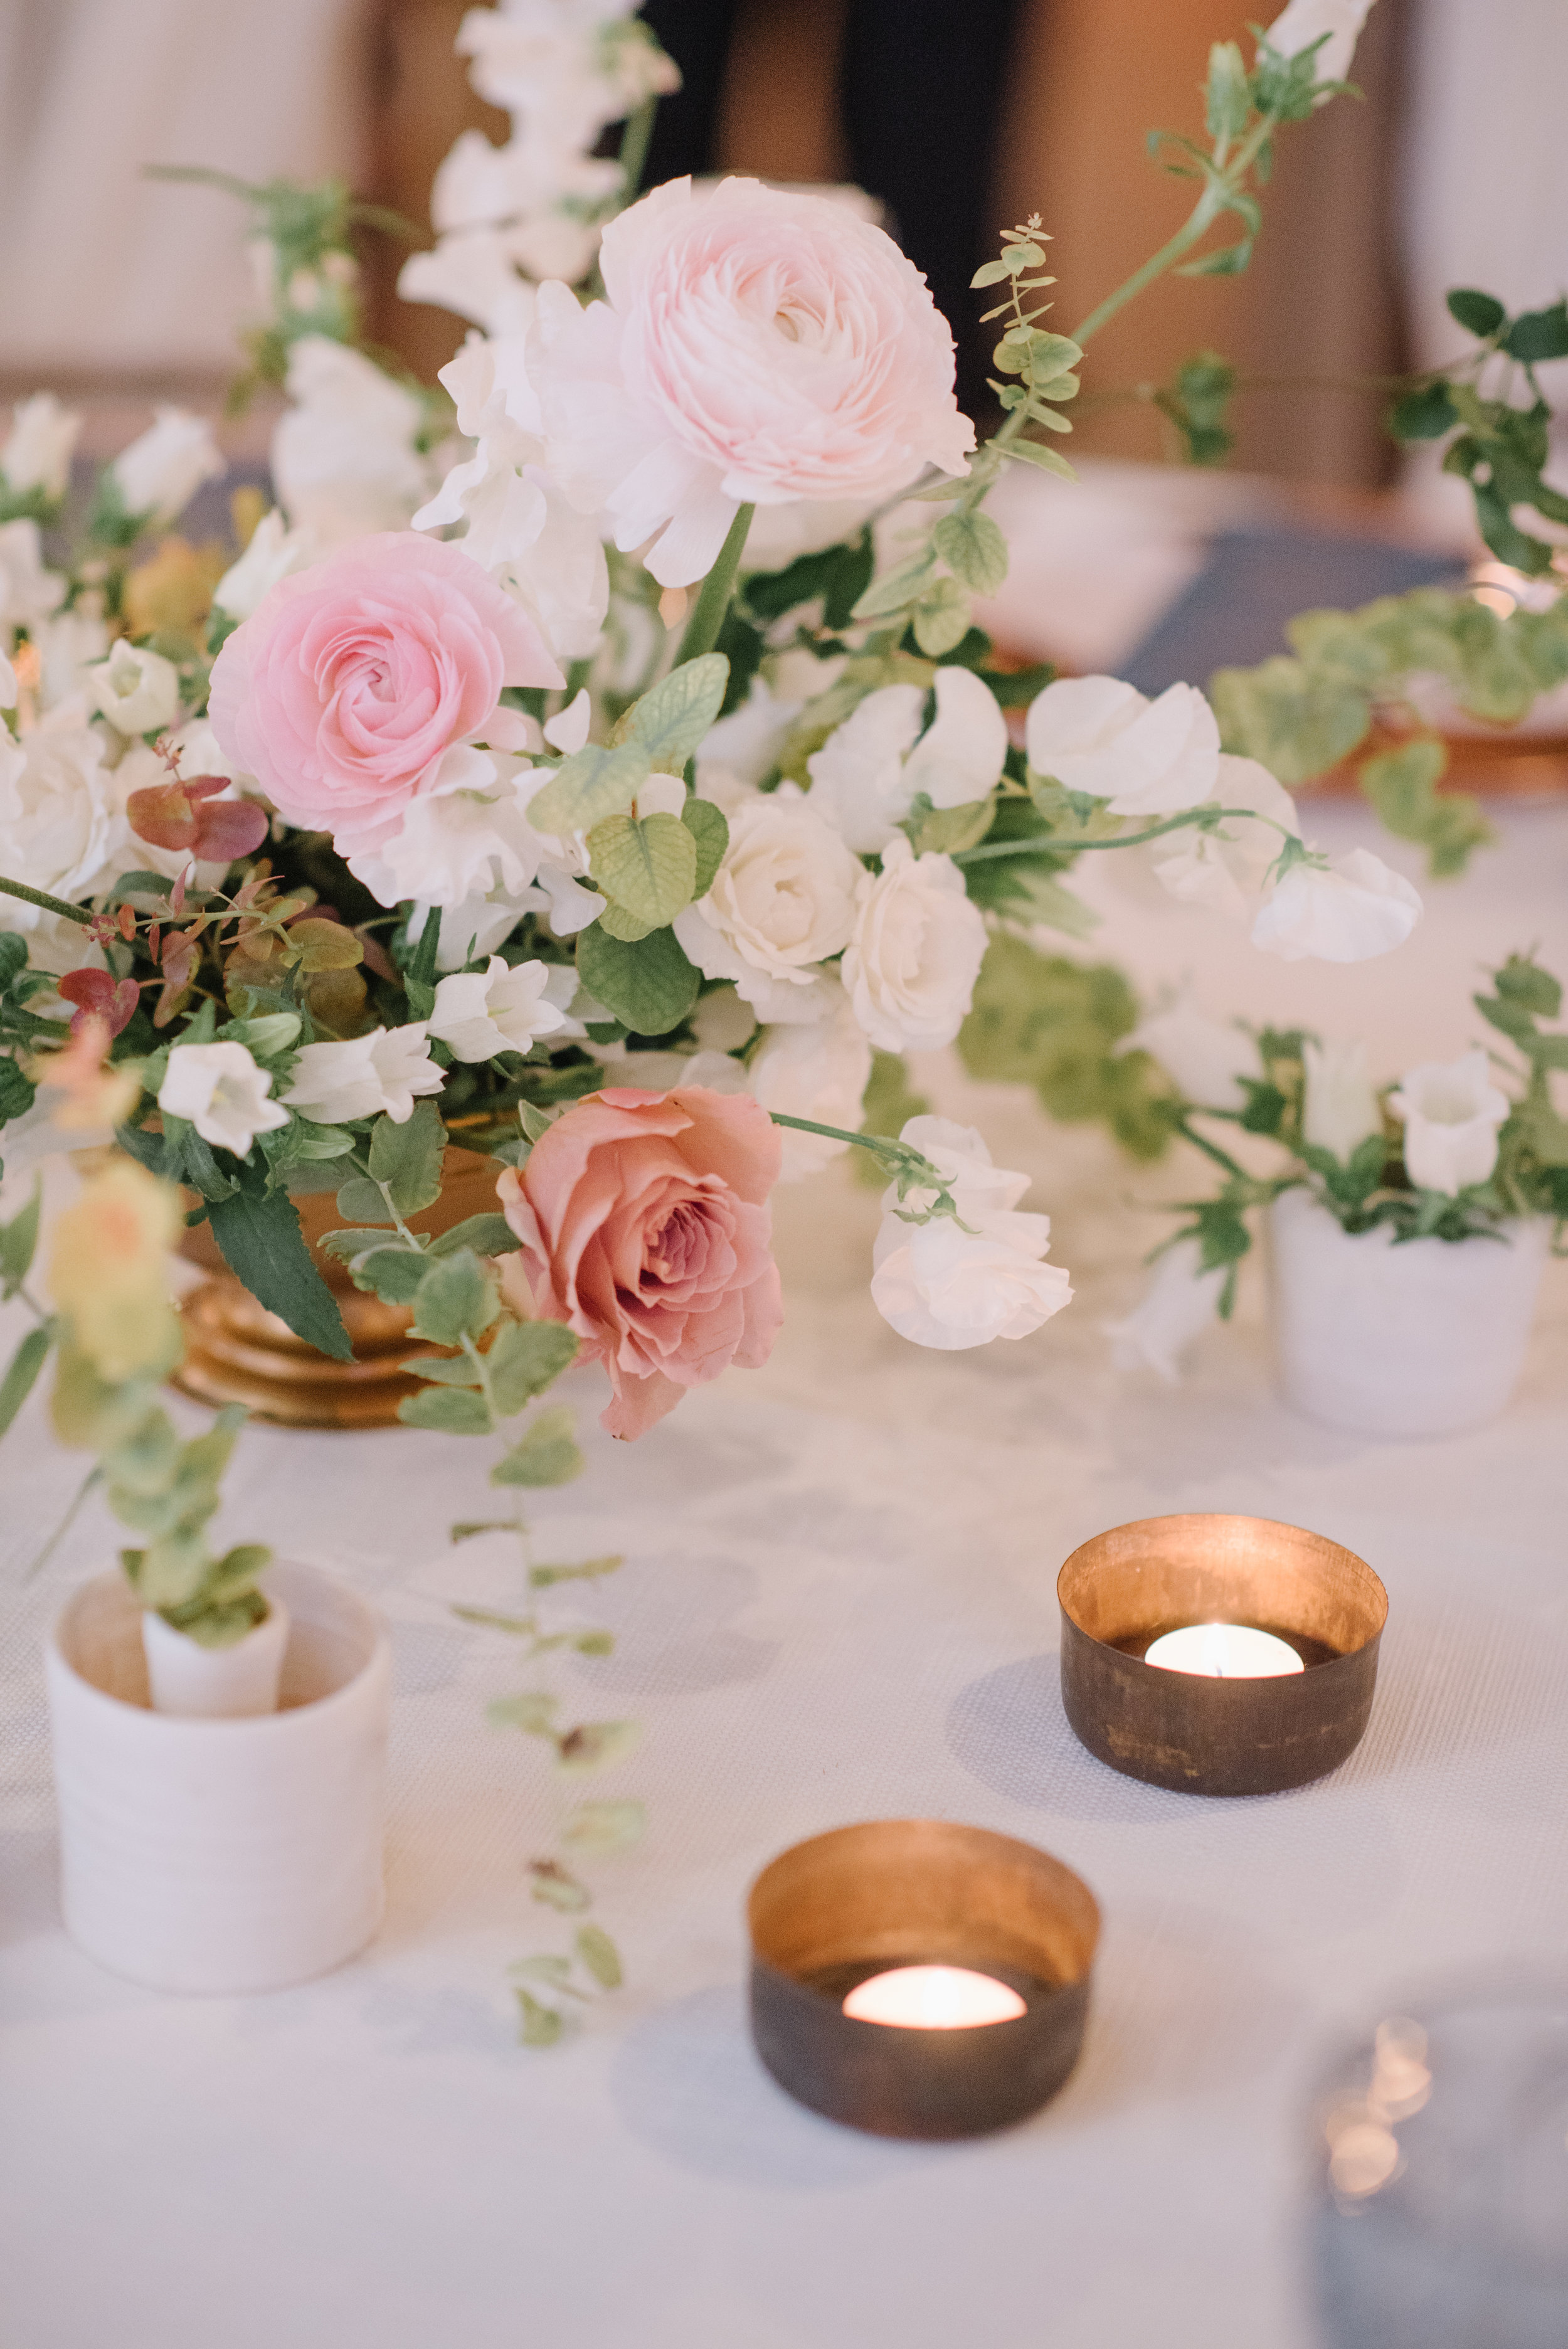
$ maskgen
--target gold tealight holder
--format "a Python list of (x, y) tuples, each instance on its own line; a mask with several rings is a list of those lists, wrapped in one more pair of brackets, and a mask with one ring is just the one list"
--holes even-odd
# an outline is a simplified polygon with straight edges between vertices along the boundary
[[(1088, 1750), (1117, 1771), (1175, 1791), (1211, 1795), (1269, 1794), (1309, 1783), (1338, 1766), (1358, 1744), (1370, 1714), (1388, 1597), (1379, 1578), (1360, 1557), (1322, 1537), (1285, 1524), (1247, 1516), (1193, 1514), (1144, 1519), (1102, 1533), (1071, 1554), (1059, 1573), (1061, 1693), (1068, 1722)], [(1266, 1635), (1291, 1653), (1285, 1671), (1257, 1678), (1243, 1660), (1235, 1677), (1216, 1676), (1212, 1663), (1171, 1670), (1144, 1660), (1157, 1639), (1199, 1626), (1211, 1640), (1233, 1627)]]
[(765, 1868), (750, 1890), (751, 2020), (756, 2047), (770, 2073), (797, 2100), (837, 2121), (887, 2137), (941, 2139), (984, 2134), (1025, 2119), (1058, 2092), (1081, 2051), (1099, 1921), (1096, 1900), (1075, 1873), (1034, 1846), (984, 1829), (933, 1820), (899, 1820), (845, 1826), (791, 1847)]

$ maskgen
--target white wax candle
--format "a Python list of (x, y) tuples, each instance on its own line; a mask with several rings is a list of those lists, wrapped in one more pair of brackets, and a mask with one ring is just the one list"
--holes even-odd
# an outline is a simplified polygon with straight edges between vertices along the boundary
[(1234, 1678), (1276, 1677), (1303, 1671), (1305, 1668), (1301, 1656), (1285, 1641), (1250, 1626), (1213, 1622), (1190, 1626), (1168, 1633), (1152, 1642), (1142, 1660), (1158, 1668), (1205, 1676)]
[(1026, 2002), (1015, 1990), (993, 1977), (967, 1968), (926, 1963), (895, 1968), (863, 1981), (844, 1997), (843, 2013), (853, 2019), (914, 2029), (954, 2029), (1012, 2020), (1026, 2013)]

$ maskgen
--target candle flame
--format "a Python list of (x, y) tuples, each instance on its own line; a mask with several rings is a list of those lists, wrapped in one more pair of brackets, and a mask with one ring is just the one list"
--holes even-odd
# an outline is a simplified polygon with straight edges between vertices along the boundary
[(1025, 2000), (1006, 1983), (972, 1969), (937, 1965), (911, 1965), (890, 1970), (861, 1982), (843, 1999), (843, 2013), (859, 2021), (926, 2030), (965, 2028), (1016, 2019), (1026, 2012)]

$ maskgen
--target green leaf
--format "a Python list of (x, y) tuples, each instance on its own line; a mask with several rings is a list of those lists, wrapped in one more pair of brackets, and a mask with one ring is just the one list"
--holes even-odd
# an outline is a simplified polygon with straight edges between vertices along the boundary
[(934, 550), (929, 545), (917, 555), (874, 582), (859, 596), (850, 618), (857, 623), (901, 611), (913, 602), (931, 573), (935, 557)]
[[(513, 1636), (531, 1637), (537, 1633), (538, 1623), (535, 1616), (521, 1617), (454, 1601), (451, 1611), (461, 1619), (480, 1627), (497, 1629)], [(518, 1531), (515, 1519), (452, 1527), (451, 1537), (454, 1541), (493, 1530)]]
[(633, 1719), (579, 1724), (560, 1739), (558, 1746), (558, 1767), (567, 1775), (584, 1775), (619, 1760), (633, 1751), (641, 1739), (641, 1724)]
[(1554, 977), (1525, 956), (1511, 955), (1506, 963), (1493, 975), (1497, 995), (1541, 1017), (1554, 1020), (1562, 1009), (1563, 989)]
[[(355, 1226), (377, 1222), (387, 1231), (393, 1226), (394, 1217), (379, 1188), (366, 1176), (356, 1174), (343, 1184), (336, 1195), (336, 1212)], [(323, 1246), (327, 1246), (335, 1236), (329, 1235)]]
[(1008, 554), (1006, 541), (998, 525), (983, 512), (946, 515), (934, 527), (932, 539), (937, 552), (958, 579), (976, 592), (986, 595), (995, 593), (1007, 576)]
[(416, 1100), (410, 1116), (400, 1123), (383, 1114), (371, 1130), (368, 1170), (374, 1181), (385, 1185), (398, 1213), (406, 1216), (433, 1205), (440, 1194), (446, 1132), (433, 1099)]
[(680, 820), (696, 840), (696, 852), (691, 897), (696, 901), (707, 893), (727, 850), (729, 836), (728, 823), (721, 810), (710, 802), (695, 797), (688, 797)]
[(410, 1305), (426, 1275), (429, 1263), (424, 1253), (398, 1247), (382, 1247), (356, 1259), (349, 1270), (356, 1288), (376, 1295), (382, 1302), (395, 1306)]
[(1195, 261), (1180, 265), (1175, 274), (1192, 277), (1227, 276), (1244, 273), (1250, 262), (1253, 242), (1250, 235), (1202, 255)]
[(576, 967), (584, 988), (633, 1033), (655, 1039), (674, 1030), (691, 1009), (700, 990), (701, 978), (670, 929), (656, 929), (644, 941), (627, 942), (613, 938), (597, 921), (579, 934)]
[(630, 809), (652, 765), (645, 744), (630, 741), (614, 749), (591, 744), (564, 761), (553, 777), (529, 803), (529, 821), (537, 830), (562, 838), (591, 828), (605, 817)]
[(569, 1989), (572, 1968), (572, 1959), (556, 1953), (538, 1953), (511, 1963), (507, 1970), (510, 1975), (526, 1980), (542, 1982), (562, 1990)]
[(912, 618), (914, 634), (921, 650), (934, 659), (956, 647), (968, 632), (970, 614), (969, 595), (954, 578), (938, 577), (923, 593)]
[(0, 1126), (20, 1117), (32, 1106), (36, 1094), (36, 1087), (27, 1078), (13, 1058), (0, 1054)]
[(492, 1701), (486, 1708), (486, 1720), (490, 1726), (516, 1728), (525, 1733), (553, 1739), (556, 1734), (553, 1718), (558, 1703), (557, 1697), (546, 1692), (530, 1692)]
[(1562, 299), (1546, 309), (1522, 314), (1513, 320), (1501, 346), (1513, 358), (1531, 365), (1568, 356), (1568, 303)]
[(9, 1429), (36, 1382), (53, 1341), (56, 1326), (53, 1319), (29, 1331), (23, 1339), (0, 1383), (0, 1436)]
[(1401, 441), (1414, 441), (1441, 438), (1460, 420), (1446, 384), (1437, 381), (1403, 396), (1387, 412), (1387, 426), (1392, 436)]
[[(639, 745), (654, 769), (680, 775), (718, 718), (728, 679), (728, 662), (722, 653), (711, 652), (677, 667), (630, 708), (618, 721), (614, 732), (616, 742)], [(537, 828), (547, 829), (535, 812), (538, 801), (530, 807), (530, 819)]]
[(998, 283), (1009, 277), (1012, 274), (1005, 261), (998, 259), (984, 264), (975, 274), (970, 282), (971, 290), (978, 290)]
[(37, 1174), (28, 1204), (6, 1224), (0, 1226), (0, 1295), (8, 1299), (15, 1294), (30, 1270), (36, 1246), (42, 1201), (42, 1177)]
[(210, 1219), (213, 1236), (228, 1265), (260, 1305), (283, 1319), (294, 1334), (336, 1361), (352, 1361), (353, 1349), (333, 1295), (315, 1265), (302, 1231), (298, 1212), (284, 1191), (266, 1191), (264, 1171), (245, 1163), (239, 1169), (241, 1190), (211, 1205)]
[[(389, 1246), (389, 1226), (382, 1225), (335, 1230), (325, 1235), (317, 1244), (324, 1252), (341, 1260), (347, 1261), (374, 1250), (387, 1250)], [(400, 1240), (396, 1245), (405, 1253), (410, 1253)]]
[(581, 1912), (591, 1905), (591, 1897), (586, 1888), (553, 1859), (530, 1862), (533, 1899), (564, 1913)]
[(405, 1368), (421, 1379), (438, 1385), (481, 1390), (484, 1382), (484, 1372), (467, 1354), (451, 1356), (413, 1355), (406, 1358)]
[(1457, 323), (1470, 334), (1483, 338), (1491, 336), (1503, 324), (1507, 315), (1503, 304), (1495, 297), (1478, 289), (1451, 289), (1447, 296), (1447, 308)]
[[(846, 627), (857, 602), (874, 576), (875, 557), (869, 532), (858, 540), (799, 556), (780, 573), (755, 574), (747, 580), (744, 592), (747, 604), (758, 619), (769, 623), (820, 597), (823, 603), (823, 626), (832, 632)], [(963, 485), (955, 482), (952, 493), (959, 494)]]
[(490, 1481), (494, 1485), (543, 1487), (568, 1482), (581, 1473), (585, 1463), (573, 1437), (573, 1416), (569, 1407), (558, 1406), (541, 1413), (518, 1443), (491, 1471)]
[(612, 1990), (621, 1987), (624, 1978), (623, 1967), (616, 1947), (609, 1936), (597, 1925), (590, 1923), (580, 1928), (575, 1937), (576, 1954), (585, 1969), (603, 1989)]
[(502, 1214), (491, 1211), (470, 1216), (432, 1240), (428, 1254), (438, 1258), (461, 1248), (470, 1249), (479, 1256), (493, 1257), (516, 1251), (521, 1244)]
[(1019, 459), (1068, 481), (1076, 481), (1078, 477), (1073, 467), (1058, 451), (1041, 443), (1020, 440), (1009, 444), (1006, 452), (1008, 459)]
[(1233, 42), (1215, 43), (1210, 48), (1206, 96), (1206, 127), (1212, 139), (1234, 139), (1245, 130), (1252, 110), (1252, 99), (1247, 70), (1238, 45)]
[(397, 1417), (404, 1424), (433, 1431), (463, 1434), (486, 1434), (491, 1433), (495, 1424), (482, 1394), (444, 1386), (430, 1386), (399, 1402)]
[(564, 2026), (560, 2012), (536, 2000), (527, 1989), (519, 1986), (516, 1992), (521, 2015), (519, 2035), (521, 2044), (527, 2047), (541, 2048), (555, 2045), (561, 2040)]
[(536, 1565), (529, 1569), (530, 1588), (543, 1588), (563, 1582), (601, 1578), (619, 1568), (624, 1562), (624, 1555), (613, 1554), (569, 1566)]
[(510, 1322), (500, 1331), (488, 1354), (487, 1364), (497, 1413), (508, 1418), (542, 1392), (573, 1360), (579, 1343), (574, 1334), (562, 1324), (548, 1320)]
[(658, 925), (644, 920), (613, 900), (606, 904), (603, 913), (598, 917), (600, 926), (606, 935), (621, 943), (629, 944), (638, 943), (651, 936)]
[(438, 1345), (457, 1346), (465, 1336), (477, 1340), (494, 1321), (500, 1309), (497, 1283), (471, 1250), (462, 1249), (430, 1264), (418, 1288), (411, 1335)]
[(1447, 748), (1439, 740), (1422, 739), (1366, 761), (1357, 772), (1362, 790), (1391, 833), (1427, 846), (1433, 876), (1445, 877), (1463, 870), (1471, 849), (1496, 837), (1475, 799), (1463, 794), (1439, 795), (1435, 788), (1447, 765)]
[(629, 1848), (641, 1839), (645, 1828), (645, 1812), (643, 1803), (634, 1800), (592, 1802), (579, 1806), (568, 1819), (562, 1840), (578, 1851), (604, 1855)]
[(651, 929), (667, 925), (692, 901), (696, 864), (696, 833), (676, 816), (661, 812), (639, 819), (623, 813), (603, 819), (588, 833), (588, 844), (592, 879), (608, 898)]

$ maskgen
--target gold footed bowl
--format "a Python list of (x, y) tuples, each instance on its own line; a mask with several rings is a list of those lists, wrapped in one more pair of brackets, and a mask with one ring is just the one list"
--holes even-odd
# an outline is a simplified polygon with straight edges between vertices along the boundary
[[(172, 1384), (211, 1405), (242, 1402), (253, 1415), (280, 1424), (320, 1428), (369, 1428), (397, 1424), (398, 1403), (423, 1385), (402, 1367), (410, 1353), (436, 1350), (408, 1337), (412, 1313), (356, 1288), (345, 1267), (319, 1247), (325, 1235), (346, 1227), (332, 1191), (295, 1195), (295, 1202), (315, 1263), (335, 1297), (355, 1350), (352, 1361), (335, 1361), (298, 1338), (281, 1319), (262, 1307), (227, 1268), (207, 1223), (187, 1230), (180, 1252), (210, 1275), (182, 1300), (187, 1351)], [(407, 1219), (412, 1230), (434, 1237), (474, 1215), (494, 1210), (500, 1161), (449, 1144), (444, 1156), (442, 1196), (431, 1208)]]

